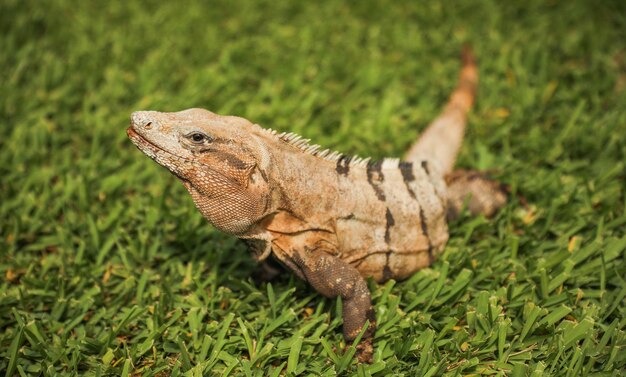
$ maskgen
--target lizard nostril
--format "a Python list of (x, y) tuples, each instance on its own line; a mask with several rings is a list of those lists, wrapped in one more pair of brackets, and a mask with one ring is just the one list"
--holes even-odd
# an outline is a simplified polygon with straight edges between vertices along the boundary
[(147, 122), (144, 126), (145, 129), (151, 129), (152, 127), (152, 122)]

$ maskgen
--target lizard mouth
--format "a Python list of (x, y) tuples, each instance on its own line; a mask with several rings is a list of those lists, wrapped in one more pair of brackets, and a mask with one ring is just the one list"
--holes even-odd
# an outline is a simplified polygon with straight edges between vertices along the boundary
[[(169, 155), (174, 158), (181, 160), (188, 161), (188, 160), (177, 156), (151, 142), (135, 130), (132, 125), (127, 128), (127, 134), (129, 138), (137, 147), (141, 151), (147, 155), (161, 165), (164, 166), (157, 158), (157, 153), (163, 153)], [(171, 169), (166, 166), (171, 173), (181, 180), (186, 187), (191, 185), (190, 184), (189, 180), (185, 178), (174, 169)]]
[(187, 189), (189, 190), (192, 185), (190, 179), (182, 176), (181, 172), (178, 171), (159, 161), (158, 155), (167, 155), (176, 160), (181, 161), (198, 166), (199, 165), (203, 168), (218, 174), (228, 180), (232, 180), (232, 178), (227, 176), (208, 165), (204, 163), (192, 160), (184, 157), (178, 156), (164, 149), (153, 143), (136, 131), (132, 125), (127, 128), (127, 134), (129, 138), (137, 147), (141, 151), (162, 166), (166, 168), (174, 175), (181, 180)]
[(127, 134), (130, 139), (139, 149), (143, 151), (147, 149), (154, 152), (159, 151), (165, 151), (154, 144), (141, 135), (134, 129), (132, 125), (127, 128)]
[(161, 147), (155, 144), (142, 135), (136, 131), (132, 125), (127, 129), (127, 134), (129, 138), (139, 149), (150, 157), (154, 159), (156, 158), (157, 153), (163, 153), (168, 155), (175, 159), (180, 160), (191, 163), (195, 162), (187, 158), (176, 155)]

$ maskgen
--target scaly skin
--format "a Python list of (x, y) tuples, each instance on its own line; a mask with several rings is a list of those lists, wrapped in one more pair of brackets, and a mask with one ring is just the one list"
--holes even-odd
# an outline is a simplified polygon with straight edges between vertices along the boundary
[(218, 229), (245, 240), (259, 261), (272, 256), (326, 297), (342, 296), (345, 339), (351, 343), (369, 319), (369, 326), (357, 348), (359, 361), (371, 362), (376, 321), (365, 279), (370, 277), (379, 282), (391, 279), (404, 279), (419, 269), (428, 266), (443, 248), (448, 238), (447, 217), (459, 213), (468, 193), (472, 194), (468, 208), (474, 212), (490, 215), (506, 200), (496, 184), (473, 172), (458, 172), (450, 174), (464, 131), (467, 113), (473, 101), (477, 78), (476, 67), (470, 54), (466, 52), (460, 83), (441, 116), (428, 128), (410, 151), (405, 162), (392, 158), (377, 162), (320, 150), (294, 134), (278, 134), (238, 117), (218, 115), (204, 109), (191, 109), (174, 113), (143, 111), (133, 113), (128, 135), (141, 151), (169, 170), (183, 182), (201, 213)]

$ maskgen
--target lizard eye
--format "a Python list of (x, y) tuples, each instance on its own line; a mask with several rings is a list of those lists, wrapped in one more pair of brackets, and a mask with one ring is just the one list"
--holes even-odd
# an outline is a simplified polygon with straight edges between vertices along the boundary
[(195, 144), (201, 144), (205, 142), (206, 141), (210, 141), (211, 139), (209, 136), (200, 132), (193, 132), (186, 136), (189, 139)]

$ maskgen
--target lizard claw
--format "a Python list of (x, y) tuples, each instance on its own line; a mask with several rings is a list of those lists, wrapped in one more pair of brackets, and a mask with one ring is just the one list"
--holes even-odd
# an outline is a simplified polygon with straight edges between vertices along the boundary
[(359, 363), (364, 363), (373, 364), (373, 351), (372, 338), (362, 339), (356, 347), (356, 356)]

